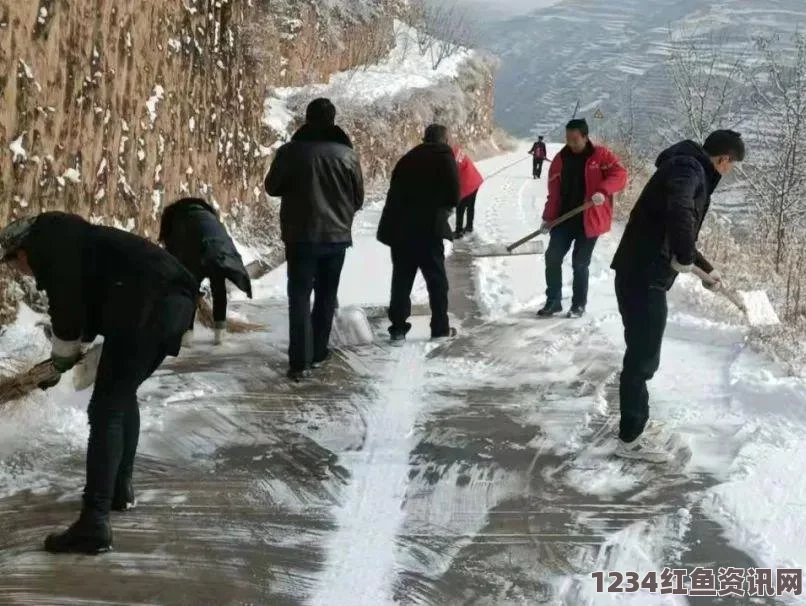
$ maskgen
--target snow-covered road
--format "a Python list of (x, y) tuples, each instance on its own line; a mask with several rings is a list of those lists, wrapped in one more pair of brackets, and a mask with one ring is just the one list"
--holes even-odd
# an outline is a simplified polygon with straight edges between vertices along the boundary
[[(489, 179), (478, 198), (476, 235), (456, 245), (450, 258), (451, 306), (461, 337), (442, 345), (426, 342), (428, 318), (417, 316), (412, 337), (402, 348), (387, 347), (383, 319), (378, 319), (376, 345), (340, 351), (335, 362), (305, 386), (285, 382), (284, 267), (255, 284), (256, 300), (236, 303), (237, 312), (268, 325), (267, 332), (234, 338), (218, 351), (203, 332), (198, 345), (164, 367), (141, 391), (143, 433), (136, 477), (141, 507), (114, 519), (116, 552), (101, 558), (53, 558), (38, 551), (41, 538), (53, 527), (70, 521), (76, 509), (82, 472), (86, 393), (35, 395), (0, 412), (0, 603), (263, 604), (361, 605), (408, 604), (641, 604), (738, 603), (674, 595), (597, 593), (591, 574), (596, 570), (646, 573), (670, 568), (801, 567), (806, 563), (806, 483), (800, 456), (806, 445), (806, 387), (746, 348), (741, 318), (691, 280), (681, 279), (670, 296), (671, 313), (661, 369), (651, 386), (653, 415), (688, 441), (695, 456), (682, 474), (612, 458), (617, 402), (614, 389), (622, 351), (621, 328), (608, 266), (619, 234), (601, 239), (593, 262), (588, 316), (581, 320), (538, 320), (533, 313), (543, 301), (543, 265), (540, 256), (472, 260), (468, 253), (474, 242), (510, 242), (536, 226), (545, 196), (545, 181), (532, 181), (528, 159), (500, 172), (526, 155), (523, 149), (480, 164)], [(377, 204), (359, 217), (356, 246), (349, 252), (340, 298), (343, 303), (384, 304), (389, 278), (389, 252), (373, 240)], [(31, 314), (0, 336), (2, 352), (33, 342), (32, 362), (47, 349), (41, 338), (34, 340)], [(415, 298), (426, 300), (421, 278)]]

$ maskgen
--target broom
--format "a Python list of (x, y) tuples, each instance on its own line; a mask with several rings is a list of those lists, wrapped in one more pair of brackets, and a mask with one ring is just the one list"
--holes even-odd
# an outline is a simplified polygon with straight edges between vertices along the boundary
[[(244, 321), (232, 318), (227, 318), (227, 331), (233, 333), (239, 333), (256, 332), (267, 329), (264, 325)], [(214, 328), (215, 324), (213, 317), (212, 307), (202, 295), (198, 300), (197, 307), (198, 311), (197, 316), (200, 323), (207, 328)]]
[(10, 401), (21, 398), (39, 387), (40, 384), (48, 380), (54, 380), (61, 374), (53, 368), (50, 358), (38, 363), (28, 370), (0, 380), (0, 406), (7, 404)]

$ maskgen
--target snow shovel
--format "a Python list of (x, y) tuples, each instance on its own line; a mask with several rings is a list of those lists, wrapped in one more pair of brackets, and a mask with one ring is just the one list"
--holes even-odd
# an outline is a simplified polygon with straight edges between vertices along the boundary
[[(753, 291), (738, 291), (729, 288), (721, 283), (716, 290), (724, 296), (743, 312), (751, 326), (772, 326), (779, 325), (780, 321), (765, 291), (761, 290)], [(705, 283), (714, 283), (707, 273), (699, 267), (693, 266), (693, 273)]]
[[(584, 204), (562, 215), (550, 223), (544, 228), (539, 229), (527, 235), (515, 242), (503, 248), (499, 245), (494, 244), (492, 245), (481, 246), (472, 252), (472, 256), (477, 257), (501, 257), (518, 255), (541, 254), (544, 250), (542, 241), (529, 242), (541, 234), (548, 232), (556, 226), (594, 206), (593, 201), (589, 201)], [(531, 244), (527, 247), (522, 246), (527, 243)], [(518, 252), (512, 252), (518, 249)]]
[(374, 332), (363, 308), (356, 306), (339, 307), (337, 302), (337, 308), (333, 323), (330, 339), (330, 345), (334, 347), (341, 347), (363, 345), (374, 343)]

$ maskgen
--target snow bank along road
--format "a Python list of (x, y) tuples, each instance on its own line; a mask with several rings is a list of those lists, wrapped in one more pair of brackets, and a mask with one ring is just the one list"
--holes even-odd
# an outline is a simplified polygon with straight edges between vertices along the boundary
[[(452, 309), (462, 335), (446, 345), (427, 342), (427, 318), (416, 318), (414, 336), (401, 348), (388, 348), (380, 319), (376, 345), (340, 351), (335, 362), (306, 384), (293, 385), (284, 380), (286, 335), (282, 268), (255, 285), (256, 300), (236, 303), (237, 312), (268, 325), (268, 332), (236, 338), (216, 350), (209, 334), (197, 335), (198, 345), (165, 365), (141, 390), (143, 432), (136, 476), (139, 508), (114, 517), (116, 551), (104, 557), (50, 557), (38, 550), (45, 533), (73, 519), (81, 488), (87, 393), (39, 393), (0, 412), (0, 604), (310, 604), (314, 605), (455, 604), (633, 604), (743, 603), (746, 598), (597, 593), (592, 571), (649, 572), (672, 568), (800, 568), (806, 561), (806, 486), (801, 461), (806, 433), (806, 388), (745, 348), (741, 319), (693, 282), (683, 279), (671, 295), (671, 313), (662, 368), (652, 385), (653, 413), (692, 445), (693, 460), (680, 474), (613, 459), (615, 384), (622, 350), (621, 331), (608, 265), (618, 239), (615, 234), (600, 240), (592, 269), (589, 315), (581, 320), (536, 320), (543, 284), (541, 257), (471, 260), (468, 240), (457, 244), (450, 259)], [(488, 180), (478, 198), (476, 241), (510, 241), (534, 228), (545, 197), (545, 181), (532, 181), (527, 160)], [(385, 303), (389, 281), (388, 251), (373, 241), (378, 205), (361, 215), (340, 295), (342, 303)], [(35, 361), (48, 347), (36, 334), (31, 313), (0, 336), (0, 351), (23, 350)], [(525, 149), (482, 164), (487, 175), (525, 156)], [(751, 603), (796, 603), (802, 597), (761, 598)], [(420, 279), (416, 298), (425, 297)]]

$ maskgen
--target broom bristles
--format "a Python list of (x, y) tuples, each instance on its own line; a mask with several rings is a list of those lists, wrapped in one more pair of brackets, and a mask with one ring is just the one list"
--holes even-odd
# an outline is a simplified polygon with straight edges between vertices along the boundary
[[(236, 333), (257, 332), (265, 329), (265, 326), (232, 318), (227, 318), (227, 328), (229, 332)], [(205, 298), (199, 297), (197, 318), (201, 324), (208, 328), (214, 328), (215, 324), (213, 317), (212, 308)]]
[(53, 367), (50, 358), (37, 364), (28, 370), (0, 381), (0, 405), (6, 404), (10, 401), (21, 398), (38, 388), (39, 384), (47, 380), (55, 379), (59, 374)]

